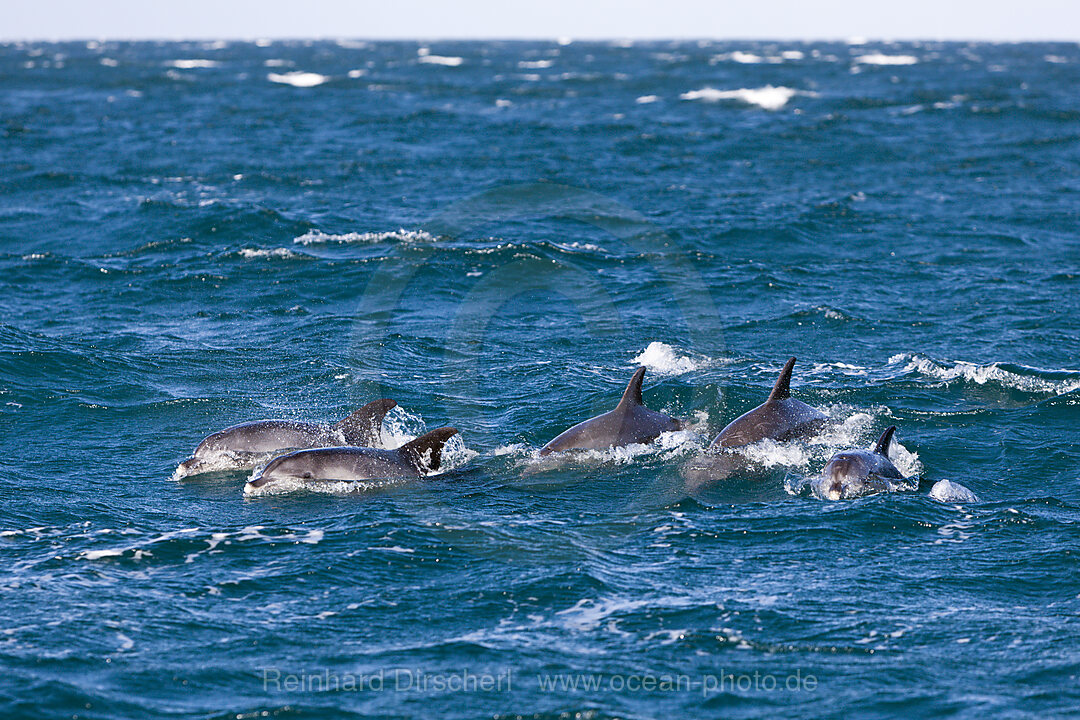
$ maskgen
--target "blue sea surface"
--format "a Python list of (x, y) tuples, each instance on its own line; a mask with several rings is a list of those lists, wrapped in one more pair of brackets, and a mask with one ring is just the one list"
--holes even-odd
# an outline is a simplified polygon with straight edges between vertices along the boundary
[[(1076, 714), (1080, 688), (1080, 52), (1078, 44), (679, 42), (329, 42), (9, 43), (0, 48), (0, 714), (5, 718), (311, 718), (1046, 717)], [(386, 431), (399, 442), (445, 424), (459, 429), (438, 475), (353, 493), (244, 494), (247, 470), (174, 479), (175, 468), (206, 434), (243, 421), (276, 417), (332, 422), (379, 396), (397, 400)], [(764, 400), (784, 360), (796, 355), (793, 395), (830, 415), (822, 436), (752, 448), (759, 472), (696, 486), (682, 472), (725, 424)], [(540, 459), (535, 451), (568, 426), (614, 406), (636, 366), (646, 366), (645, 403), (690, 424), (650, 445)], [(896, 464), (923, 479), (919, 490), (828, 502), (809, 487), (833, 451), (870, 445), (888, 425), (897, 425)], [(937, 501), (928, 488), (945, 478), (973, 490), (979, 502)]]

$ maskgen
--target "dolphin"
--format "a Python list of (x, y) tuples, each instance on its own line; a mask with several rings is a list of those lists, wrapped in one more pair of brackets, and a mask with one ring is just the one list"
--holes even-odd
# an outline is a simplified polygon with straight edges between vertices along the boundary
[(725, 479), (737, 474), (756, 473), (760, 468), (736, 449), (767, 439), (780, 442), (810, 437), (821, 429), (827, 421), (827, 416), (814, 408), (790, 396), (790, 385), (792, 370), (797, 358), (791, 357), (785, 364), (767, 400), (762, 404), (730, 422), (716, 437), (704, 453), (690, 460), (682, 466), (681, 473), (687, 481), (687, 489), (693, 492), (709, 483)]
[(192, 456), (180, 463), (174, 475), (176, 479), (213, 471), (254, 468), (269, 457), (287, 450), (319, 447), (352, 445), (368, 446), (380, 443), (382, 422), (386, 413), (398, 404), (393, 400), (381, 399), (369, 403), (333, 425), (287, 420), (260, 420), (236, 425), (212, 434), (199, 443)]
[(634, 373), (619, 403), (613, 410), (575, 425), (562, 433), (545, 445), (539, 452), (540, 456), (573, 449), (605, 449), (609, 447), (652, 442), (663, 432), (680, 430), (681, 426), (679, 421), (662, 413), (648, 409), (643, 405), (642, 384), (646, 368), (640, 367)]
[(300, 450), (274, 458), (245, 484), (245, 493), (250, 493), (271, 483), (316, 483), (322, 481), (346, 481), (415, 479), (440, 468), (443, 448), (448, 439), (458, 432), (454, 427), (444, 427), (432, 431), (394, 450), (377, 449), (368, 447), (332, 447)]
[(909, 489), (910, 480), (904, 477), (888, 456), (888, 450), (897, 426), (890, 426), (882, 434), (872, 450), (846, 450), (834, 454), (823, 470), (816, 486), (817, 493), (826, 499), (835, 500), (846, 499), (875, 493)]
[(718, 434), (709, 447), (709, 452), (745, 446), (766, 439), (771, 439), (779, 442), (810, 437), (817, 433), (827, 421), (827, 416), (813, 407), (791, 397), (790, 392), (791, 373), (797, 358), (791, 357), (784, 366), (767, 400), (762, 404), (732, 421)]

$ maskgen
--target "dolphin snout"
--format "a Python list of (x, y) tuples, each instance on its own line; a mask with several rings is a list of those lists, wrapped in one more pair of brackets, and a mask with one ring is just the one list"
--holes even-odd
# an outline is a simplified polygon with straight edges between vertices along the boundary
[(197, 474), (201, 472), (201, 468), (203, 464), (202, 460), (196, 457), (191, 457), (178, 464), (173, 476), (178, 479)]

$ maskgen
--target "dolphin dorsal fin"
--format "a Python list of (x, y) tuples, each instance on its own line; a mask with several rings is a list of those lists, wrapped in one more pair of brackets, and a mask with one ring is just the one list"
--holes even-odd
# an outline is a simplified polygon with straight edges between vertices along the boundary
[(626, 388), (617, 408), (625, 408), (643, 405), (642, 390), (642, 385), (645, 372), (645, 367), (639, 367), (635, 372)]
[(379, 437), (381, 425), (386, 414), (398, 404), (394, 401), (389, 399), (379, 399), (365, 405), (334, 425), (335, 429), (340, 430), (349, 444), (365, 446), (371, 445)]
[(786, 362), (768, 398), (768, 401), (785, 399), (790, 397), (790, 383), (792, 371), (796, 358), (792, 357)]
[(443, 447), (447, 440), (458, 432), (454, 427), (442, 427), (427, 433), (404, 445), (396, 451), (421, 472), (439, 470), (441, 463), (441, 455)]
[(896, 426), (889, 426), (882, 434), (875, 445), (873, 451), (874, 452), (888, 457), (888, 452), (891, 441), (896, 430)]

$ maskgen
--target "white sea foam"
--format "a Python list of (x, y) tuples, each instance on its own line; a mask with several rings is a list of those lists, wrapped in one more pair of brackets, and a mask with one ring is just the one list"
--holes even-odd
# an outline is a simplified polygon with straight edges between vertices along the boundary
[(597, 450), (577, 449), (565, 452), (552, 453), (541, 457), (536, 452), (523, 459), (522, 464), (526, 466), (529, 472), (538, 472), (556, 469), (566, 466), (587, 466), (596, 467), (610, 464), (619, 465), (626, 465), (636, 462), (639, 458), (655, 456), (668, 460), (699, 452), (703, 449), (701, 435), (691, 430), (682, 430), (663, 433), (650, 444), (634, 444)]
[(918, 63), (918, 58), (911, 55), (888, 55), (878, 52), (860, 55), (855, 58), (856, 63), (868, 65), (891, 66), (912, 65)]
[(975, 493), (964, 486), (946, 479), (937, 482), (932, 488), (929, 494), (931, 498), (943, 503), (965, 503), (978, 502), (979, 500)]
[(518, 62), (518, 67), (522, 69), (543, 69), (552, 67), (554, 61), (550, 59), (543, 59), (541, 60), (536, 60), (532, 61), (524, 60)]
[(732, 51), (734, 52), (716, 55), (711, 59), (718, 62), (729, 61), (741, 64), (759, 64), (767, 61), (765, 57), (756, 54), (742, 51)]
[(170, 62), (169, 65), (176, 68), (181, 69), (214, 68), (220, 65), (218, 61), (207, 59), (178, 59)]
[(659, 100), (659, 96), (655, 95), (643, 95), (645, 96), (640, 96), (634, 101), (638, 104), (648, 104), (657, 102)]
[(760, 88), (743, 88), (732, 90), (721, 90), (709, 87), (683, 93), (679, 97), (684, 100), (699, 100), (707, 102), (718, 102), (724, 100), (733, 100), (760, 107), (767, 110), (777, 110), (783, 107), (796, 95), (813, 96), (814, 93), (796, 90), (788, 87), (768, 85)]
[[(939, 362), (924, 355), (902, 353), (889, 358), (888, 363), (892, 365), (905, 363), (904, 370), (908, 372), (914, 371), (926, 376), (948, 382), (958, 379), (962, 379), (982, 385), (989, 383), (997, 383), (1007, 387), (1027, 392), (1041, 393), (1063, 394), (1080, 389), (1080, 379), (1052, 380), (1031, 375), (1022, 374), (1001, 368), (998, 362), (982, 365), (961, 361), (951, 362), (947, 361)], [(1036, 368), (1026, 368), (1034, 373), (1047, 372)]]
[(435, 237), (426, 231), (418, 230), (407, 230), (403, 228), (396, 231), (335, 234), (330, 234), (317, 230), (310, 231), (301, 236), (294, 238), (293, 243), (303, 245), (346, 243), (373, 243), (390, 241), (415, 242), (434, 241)]
[(272, 82), (289, 85), (300, 88), (308, 88), (317, 86), (327, 82), (330, 78), (327, 76), (310, 72), (295, 71), (282, 74), (274, 73), (269, 73), (266, 78)]
[(643, 366), (655, 373), (662, 375), (676, 375), (700, 369), (709, 366), (712, 362), (707, 358), (678, 352), (674, 347), (663, 342), (653, 341), (638, 355), (632, 359), (632, 363), (639, 366)]
[(444, 56), (431, 54), (429, 49), (421, 47), (417, 50), (418, 58), (418, 63), (431, 64), (452, 67), (461, 66), (464, 62), (464, 58), (456, 56)]
[(240, 255), (245, 258), (262, 258), (271, 257), (290, 258), (298, 256), (294, 252), (286, 248), (275, 248), (271, 249), (257, 248), (244, 248), (238, 251)]

